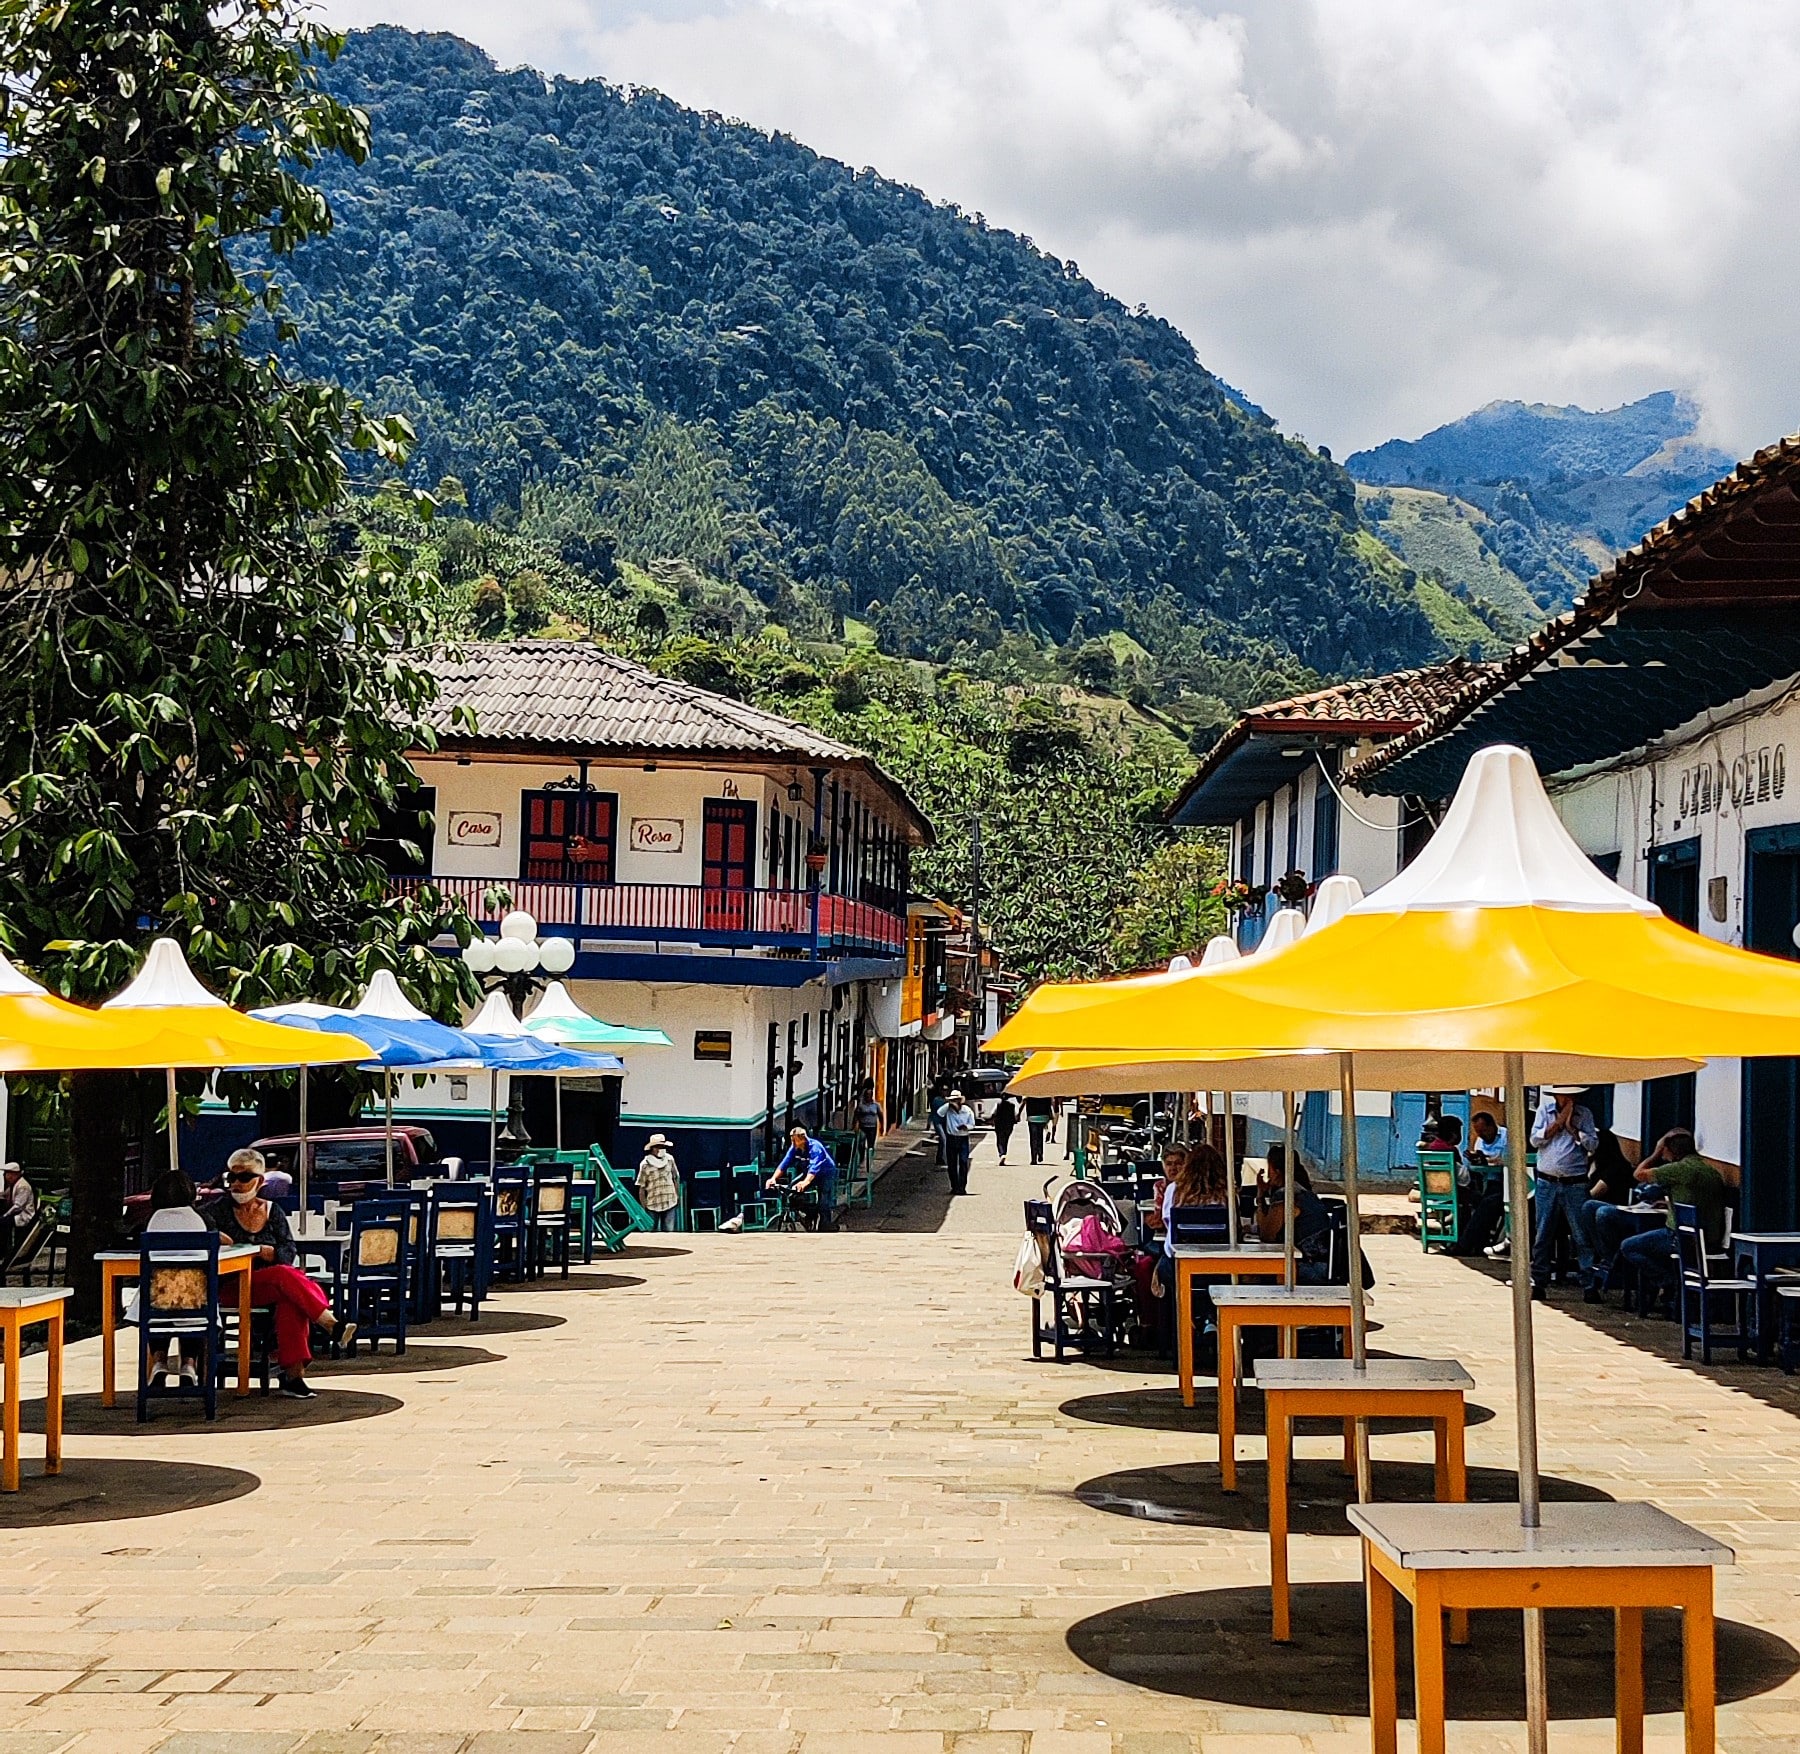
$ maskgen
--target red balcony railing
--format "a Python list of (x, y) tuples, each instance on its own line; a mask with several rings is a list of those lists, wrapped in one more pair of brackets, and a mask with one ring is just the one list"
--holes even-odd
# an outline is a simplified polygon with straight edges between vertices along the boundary
[(803, 890), (715, 889), (697, 885), (593, 884), (437, 876), (394, 878), (395, 892), (410, 893), (430, 884), (460, 903), (479, 921), (498, 917), (485, 898), (496, 887), (509, 894), (512, 906), (529, 912), (542, 926), (580, 929), (611, 937), (666, 938), (740, 946), (810, 947), (815, 942), (814, 909), (817, 905), (817, 942), (821, 948), (898, 954), (904, 947), (906, 925), (902, 915), (865, 902)]

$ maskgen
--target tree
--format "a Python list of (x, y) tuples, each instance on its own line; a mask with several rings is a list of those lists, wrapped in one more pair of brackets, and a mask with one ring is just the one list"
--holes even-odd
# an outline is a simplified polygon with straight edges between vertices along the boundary
[(504, 633), (507, 625), (508, 607), (505, 591), (496, 578), (487, 574), (475, 582), (472, 594), (470, 614), (475, 630), (486, 637), (495, 638)]
[(669, 641), (652, 661), (651, 667), (660, 674), (736, 699), (745, 699), (746, 685), (742, 669), (729, 647), (687, 634)]
[(1208, 939), (1227, 929), (1228, 922), (1223, 902), (1212, 894), (1213, 887), (1226, 873), (1226, 855), (1221, 835), (1211, 830), (1196, 837), (1176, 839), (1156, 849), (1132, 875), (1129, 899), (1120, 907), (1113, 924), (1112, 951), (1116, 967), (1135, 969), (1166, 963), (1176, 953), (1197, 957)]
[(550, 619), (550, 594), (548, 585), (542, 574), (532, 569), (525, 569), (513, 578), (510, 589), (512, 620), (515, 631), (526, 635), (541, 630)]
[[(444, 999), (460, 975), (427, 947), (442, 912), (390, 905), (381, 866), (360, 850), (411, 777), (405, 754), (432, 741), (422, 721), (433, 687), (406, 648), (431, 622), (432, 582), (378, 542), (344, 543), (330, 533), (347, 508), (346, 447), (397, 467), (409, 433), (401, 420), (372, 421), (342, 390), (297, 380), (271, 356), (265, 331), (290, 336), (273, 276), (237, 272), (236, 253), (259, 247), (273, 263), (331, 226), (330, 208), (303, 176), (325, 154), (366, 155), (367, 119), (321, 92), (316, 71), (339, 41), (306, 21), (297, 0), (19, 1), (0, 13), (0, 542), (0, 938), (65, 993), (94, 996), (121, 982), (152, 930), (182, 935), (200, 972), (238, 1001), (338, 996), (372, 965), (400, 961), (426, 999)], [(98, 1307), (90, 1259), (120, 1210), (122, 1088), (117, 1078), (82, 1074), (74, 1098), (72, 1259), (83, 1313)]]

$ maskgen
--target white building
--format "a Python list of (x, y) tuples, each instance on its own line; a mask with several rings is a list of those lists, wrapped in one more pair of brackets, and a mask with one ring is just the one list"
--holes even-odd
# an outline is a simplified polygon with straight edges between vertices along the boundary
[[(1176, 827), (1225, 827), (1230, 833), (1230, 872), (1252, 891), (1254, 905), (1239, 917), (1237, 937), (1245, 950), (1258, 942), (1267, 918), (1282, 905), (1274, 889), (1293, 873), (1295, 889), (1337, 872), (1356, 877), (1367, 893), (1389, 880), (1423, 842), (1430, 825), (1415, 801), (1366, 791), (1344, 777), (1378, 750), (1422, 726), (1434, 712), (1486, 675), (1490, 667), (1458, 658), (1446, 663), (1348, 683), (1250, 709), (1207, 753), (1168, 814)], [(1367, 1169), (1409, 1163), (1426, 1109), (1426, 1093), (1410, 1093), (1392, 1101), (1384, 1092), (1359, 1093), (1359, 1156)], [(1302, 1142), (1309, 1154), (1332, 1163), (1338, 1159), (1339, 1098), (1315, 1092), (1303, 1109)], [(1249, 1116), (1253, 1150), (1280, 1129), (1279, 1098), (1238, 1096), (1236, 1111)]]
[[(1500, 741), (1531, 750), (1568, 827), (1597, 864), (1678, 921), (1711, 938), (1793, 958), (1800, 911), (1800, 634), (1800, 439), (1759, 453), (1619, 558), (1574, 607), (1510, 657), (1469, 682), (1424, 725), (1348, 770), (1352, 783), (1399, 805), (1405, 797), (1444, 800), (1475, 749)], [(1653, 1142), (1670, 1124), (1692, 1125), (1701, 1151), (1740, 1184), (1745, 1228), (1787, 1229), (1800, 1222), (1800, 1060), (1716, 1061), (1696, 1075), (1596, 1093), (1629, 1153)]]
[[(439, 747), (413, 754), (422, 789), (397, 816), (386, 843), (396, 889), (431, 885), (460, 899), (491, 934), (510, 905), (576, 945), (569, 990), (583, 1007), (611, 1022), (664, 1030), (673, 1049), (629, 1053), (626, 1077), (565, 1088), (565, 1126), (572, 1143), (594, 1138), (629, 1159), (656, 1130), (674, 1135), (684, 1169), (744, 1163), (794, 1122), (841, 1123), (861, 1079), (873, 1078), (885, 1101), (905, 966), (910, 855), (932, 832), (903, 790), (863, 753), (770, 713), (668, 678), (586, 643), (541, 640), (469, 645), (433, 664), (441, 694), (432, 711)], [(405, 1113), (446, 1134), (443, 1146), (485, 1156), (486, 1080), (407, 1082)], [(535, 1139), (548, 1141), (552, 1096), (545, 1080), (530, 1080), (526, 1121)]]

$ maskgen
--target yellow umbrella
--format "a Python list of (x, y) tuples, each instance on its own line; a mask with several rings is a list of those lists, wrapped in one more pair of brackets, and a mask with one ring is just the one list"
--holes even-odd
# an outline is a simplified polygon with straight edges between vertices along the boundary
[(130, 1026), (54, 996), (0, 955), (0, 1074), (48, 1073), (117, 1063), (113, 1056), (124, 1051), (136, 1035)]
[(165, 1069), (169, 1110), (169, 1157), (171, 1169), (179, 1169), (176, 1073), (180, 1069), (253, 1070), (361, 1062), (374, 1051), (356, 1038), (290, 1027), (246, 1016), (206, 989), (194, 976), (178, 944), (167, 938), (155, 940), (136, 979), (101, 1007), (98, 1017), (117, 1026), (123, 1039), (109, 1052), (95, 1051), (74, 1064), (81, 1069)]
[[(1250, 961), (1198, 978), (1156, 977), (1132, 992), (1064, 987), (1040, 989), (988, 1045), (995, 1051), (1030, 1049), (1129, 1051), (1137, 1056), (1329, 1050), (1341, 1055), (1347, 1117), (1365, 1054), (1424, 1054), (1474, 1081), (1507, 1087), (1511, 1197), (1515, 1213), (1527, 1209), (1525, 1082), (1583, 1082), (1659, 1076), (1673, 1064), (1711, 1057), (1800, 1054), (1800, 967), (1711, 941), (1676, 925), (1596, 870), (1557, 818), (1526, 752), (1502, 745), (1476, 753), (1439, 832), (1409, 869), (1330, 927), (1266, 963)], [(1539, 1523), (1529, 1276), (1515, 1260), (1513, 1277), (1522, 1522)], [(1528, 1694), (1534, 1746), (1540, 1744), (1544, 1709), (1541, 1616), (1528, 1616)], [(1347, 1190), (1354, 1177), (1354, 1127), (1345, 1126)]]

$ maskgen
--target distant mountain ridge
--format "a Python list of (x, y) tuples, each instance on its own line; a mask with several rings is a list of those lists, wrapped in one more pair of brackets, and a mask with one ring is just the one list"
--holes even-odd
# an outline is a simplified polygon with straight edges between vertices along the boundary
[[(1464, 521), (1497, 562), (1521, 581), (1541, 611), (1554, 612), (1566, 606), (1593, 573), (1732, 467), (1734, 457), (1696, 437), (1701, 411), (1692, 401), (1666, 389), (1610, 410), (1498, 401), (1413, 440), (1392, 440), (1350, 456), (1345, 466), (1365, 489), (1424, 490), (1453, 502), (1448, 512), (1365, 490), (1360, 496), (1371, 525), (1415, 566), (1423, 567), (1421, 539), (1445, 554), (1441, 540), (1422, 534), (1421, 525), (1443, 526), (1446, 516)], [(1454, 511), (1456, 502), (1475, 513)]]
[(325, 83), (371, 114), (374, 148), (365, 166), (321, 165), (337, 228), (280, 267), (301, 332), (294, 362), (412, 420), (420, 433), (416, 477), (458, 476), (478, 517), (530, 516), (553, 491), (612, 534), (635, 565), (680, 561), (749, 590), (791, 627), (809, 613), (867, 621), (888, 651), (944, 661), (1022, 637), (1062, 644), (1126, 632), (1187, 688), (1234, 696), (1305, 668), (1333, 675), (1405, 666), (1444, 651), (1406, 570), (1368, 547), (1349, 476), (1208, 373), (1173, 326), (1121, 304), (1028, 241), (878, 176), (645, 90), (503, 70), (466, 41), (385, 27), (353, 35)]

